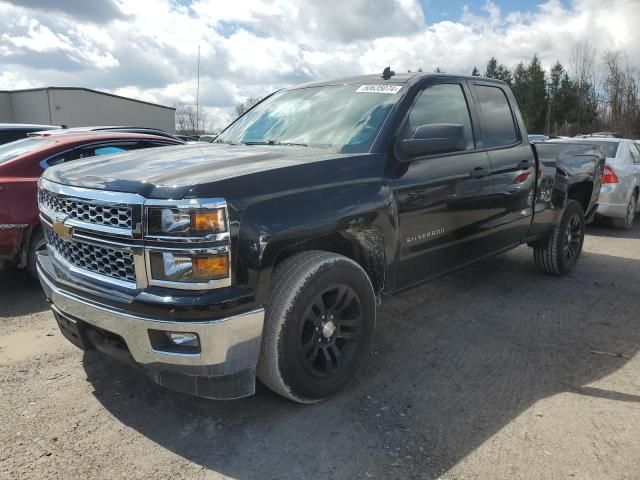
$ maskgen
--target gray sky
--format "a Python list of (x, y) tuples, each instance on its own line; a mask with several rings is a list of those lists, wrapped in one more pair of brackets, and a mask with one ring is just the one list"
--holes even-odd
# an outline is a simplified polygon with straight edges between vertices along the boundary
[(507, 2), (470, 0), (460, 6), (451, 1), (447, 12), (441, 11), (443, 3), (433, 0), (192, 0), (99, 0), (0, 0), (0, 90), (44, 86), (83, 86), (165, 104), (195, 102), (197, 45), (202, 47), (200, 100), (215, 125), (226, 124), (231, 107), (249, 96), (261, 96), (281, 87), (316, 79), (381, 71), (387, 64), (397, 71), (422, 68), (427, 72), (439, 67), (453, 73), (468, 73), (475, 64), (482, 70), (491, 54), (510, 67), (538, 52), (546, 68), (558, 59), (568, 66), (571, 46), (579, 39), (589, 39), (598, 51), (624, 49), (632, 65), (640, 66), (640, 0), (553, 0), (538, 3), (527, 0)]

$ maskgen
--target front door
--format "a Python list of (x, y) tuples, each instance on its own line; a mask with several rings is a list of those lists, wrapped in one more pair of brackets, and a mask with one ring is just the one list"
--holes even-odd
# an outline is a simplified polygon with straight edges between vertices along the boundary
[(478, 129), (475, 112), (469, 109), (469, 93), (465, 81), (458, 82), (438, 83), (428, 86), (418, 94), (401, 128), (400, 138), (410, 138), (419, 126), (440, 123), (462, 124), (468, 146), (465, 151), (421, 157), (401, 166), (391, 183), (398, 206), (399, 229), (400, 237), (397, 288), (403, 288), (438, 275), (488, 253), (489, 246), (485, 242), (485, 225), (490, 216), (491, 167), (487, 153), (479, 150), (476, 142)]

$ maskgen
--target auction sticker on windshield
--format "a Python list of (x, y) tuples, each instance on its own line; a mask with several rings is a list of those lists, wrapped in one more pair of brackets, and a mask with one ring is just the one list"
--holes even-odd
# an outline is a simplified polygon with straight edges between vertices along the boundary
[(402, 85), (362, 85), (355, 91), (358, 93), (382, 93), (395, 94), (402, 89)]

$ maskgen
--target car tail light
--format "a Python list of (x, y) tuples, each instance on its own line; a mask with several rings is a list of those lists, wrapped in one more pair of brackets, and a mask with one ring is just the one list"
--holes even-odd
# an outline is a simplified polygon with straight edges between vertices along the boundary
[(526, 181), (529, 177), (530, 176), (530, 172), (528, 171), (524, 171), (526, 172), (521, 173), (514, 179), (514, 183), (522, 183)]
[(605, 165), (602, 183), (605, 184), (615, 184), (619, 183), (619, 180), (615, 172), (609, 165)]

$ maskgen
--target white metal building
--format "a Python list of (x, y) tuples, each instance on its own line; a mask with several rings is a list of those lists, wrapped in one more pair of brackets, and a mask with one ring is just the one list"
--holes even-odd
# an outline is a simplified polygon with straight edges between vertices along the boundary
[(0, 91), (0, 123), (25, 123), (63, 125), (68, 127), (110, 125), (115, 125), (157, 128), (171, 132), (175, 132), (175, 108), (160, 105), (106, 93), (84, 88), (64, 87), (47, 87), (34, 89), (7, 91)]

